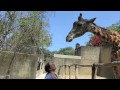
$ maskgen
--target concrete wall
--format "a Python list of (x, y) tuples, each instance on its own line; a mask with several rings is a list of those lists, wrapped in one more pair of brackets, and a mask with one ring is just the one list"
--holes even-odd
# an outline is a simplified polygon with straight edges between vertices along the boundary
[[(86, 47), (83, 46), (79, 48), (82, 48), (78, 50), (82, 50), (80, 51), (81, 53), (81, 64), (83, 64), (88, 65), (86, 64), (91, 65), (94, 63), (95, 63), (99, 62), (100, 48), (98, 47), (88, 47), (90, 46)], [(91, 75), (92, 73), (91, 69), (92, 70), (90, 67), (81, 67), (79, 73), (81, 75)]]
[(0, 76), (5, 76), (7, 73), (9, 68), (10, 72), (9, 73), (10, 76), (10, 79), (34, 79), (36, 78), (37, 62), (37, 56), (33, 55), (31, 55), (19, 53), (13, 54), (15, 53), (9, 52), (7, 52), (3, 51), (5, 52), (0, 52)]
[[(92, 65), (94, 63), (110, 63), (111, 61), (111, 47), (92, 47), (86, 46), (88, 47), (80, 47), (80, 49), (79, 48), (77, 49), (82, 51), (77, 51), (80, 52), (81, 56), (68, 56), (64, 55), (64, 56), (59, 55), (55, 55), (54, 57), (54, 61), (57, 67), (57, 71), (58, 73), (59, 66), (61, 65), (68, 64), (68, 65), (75, 64), (83, 64), (88, 65), (86, 64)], [(113, 71), (112, 73), (112, 68), (110, 67), (101, 67), (100, 69), (100, 66), (97, 70), (97, 75), (102, 76), (100, 77), (114, 78)], [(78, 67), (78, 74), (81, 75), (91, 75), (92, 73), (92, 71), (90, 67)], [(70, 69), (71, 75), (73, 75), (75, 74), (75, 67), (73, 67)], [(65, 73), (65, 68), (63, 67), (60, 73), (61, 74)], [(67, 67), (67, 72), (66, 72), (68, 75), (68, 71), (69, 71)], [(70, 58), (71, 57), (73, 58)], [(79, 58), (76, 58), (77, 57)]]
[[(57, 70), (56, 71), (57, 73), (60, 67), (60, 65), (67, 65), (78, 64), (82, 63), (81, 62), (80, 58), (81, 60), (81, 56), (75, 56), (67, 55), (63, 55), (55, 54), (54, 57), (54, 62), (57, 67)], [(75, 68), (73, 65), (70, 70), (72, 76), (73, 75), (75, 74)], [(61, 75), (65, 73), (65, 67), (64, 67), (62, 68), (61, 69), (60, 73)], [(68, 76), (69, 72), (68, 67), (66, 69), (67, 72), (66, 72)]]
[[(79, 64), (88, 65), (86, 64), (92, 65), (94, 63), (99, 61), (100, 49), (101, 48), (95, 47), (97, 48), (93, 47), (80, 47), (82, 48), (78, 50), (82, 50), (78, 52), (81, 52), (81, 56), (77, 56), (65, 55), (54, 55), (54, 61), (57, 67), (57, 71), (58, 73), (59, 65), (64, 65), (65, 64), (70, 65), (75, 64)], [(92, 73), (91, 68), (87, 67), (78, 67), (78, 74), (81, 75), (91, 75)], [(75, 66), (72, 66), (70, 69), (71, 75), (75, 75)], [(64, 66), (61, 70), (60, 74), (61, 74), (65, 73), (65, 70)], [(69, 72), (68, 66), (67, 68), (67, 72), (66, 73), (69, 74), (68, 72)]]
[[(87, 46), (89, 47), (81, 47), (81, 60), (82, 58), (81, 62), (82, 60), (81, 64), (86, 64), (101, 63), (110, 63), (111, 61), (111, 47), (110, 46), (104, 47), (91, 47)], [(114, 73), (113, 75), (112, 67), (98, 67), (97, 70), (97, 75), (102, 77), (113, 78), (114, 78)], [(91, 69), (86, 67), (87, 68), (85, 68), (81, 71), (86, 71), (86, 75), (88, 71), (90, 74), (92, 73), (90, 73)], [(85, 61), (88, 60), (88, 62)], [(85, 70), (86, 69), (88, 70)]]
[[(109, 46), (105, 47), (101, 47), (100, 58), (99, 62), (102, 63), (110, 63), (111, 61), (111, 47), (107, 47)], [(98, 68), (97, 75), (104, 77), (110, 78), (114, 78), (114, 73), (113, 75), (112, 67), (100, 67), (102, 68)]]

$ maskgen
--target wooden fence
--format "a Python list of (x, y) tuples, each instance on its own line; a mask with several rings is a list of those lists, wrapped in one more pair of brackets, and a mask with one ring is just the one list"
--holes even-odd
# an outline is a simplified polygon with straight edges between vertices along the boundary
[(69, 69), (69, 80), (70, 78), (70, 68), (73, 66), (75, 66), (75, 79), (79, 78), (78, 77), (78, 69), (79, 65), (81, 67), (91, 67), (92, 75), (91, 74), (91, 79), (95, 79), (96, 77), (96, 72), (98, 67), (110, 67), (120, 65), (120, 61), (113, 61), (115, 62), (107, 63), (95, 63), (91, 65), (83, 65), (79, 64), (65, 65), (60, 65), (58, 72), (58, 75), (60, 75), (60, 71), (63, 66), (65, 70), (65, 80), (66, 78), (66, 68), (68, 65)]

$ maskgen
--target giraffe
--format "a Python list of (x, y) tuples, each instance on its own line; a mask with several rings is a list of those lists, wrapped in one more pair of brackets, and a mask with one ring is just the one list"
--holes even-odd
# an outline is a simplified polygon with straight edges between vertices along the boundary
[[(82, 14), (81, 12), (79, 18), (78, 16), (78, 21), (75, 21), (73, 24), (72, 30), (70, 31), (66, 38), (66, 42), (70, 42), (74, 39), (79, 37), (85, 34), (86, 32), (90, 32), (99, 37), (105, 41), (113, 45), (111, 46), (113, 47), (112, 49), (111, 56), (112, 54), (111, 58), (111, 62), (113, 61), (120, 60), (119, 55), (120, 57), (120, 35), (117, 31), (111, 30), (106, 29), (95, 24), (94, 22), (96, 19), (97, 18), (88, 19), (90, 20), (86, 19), (84, 19), (82, 18)], [(120, 79), (120, 71), (119, 73), (120, 69), (119, 71), (120, 66), (114, 66), (113, 69), (114, 74), (116, 79)]]

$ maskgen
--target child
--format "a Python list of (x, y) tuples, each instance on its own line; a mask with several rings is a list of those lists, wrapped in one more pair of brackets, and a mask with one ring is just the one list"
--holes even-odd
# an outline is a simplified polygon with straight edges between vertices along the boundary
[(45, 79), (60, 79), (58, 75), (55, 73), (56, 67), (54, 63), (52, 62), (48, 62), (45, 66), (45, 70), (47, 73), (45, 77)]

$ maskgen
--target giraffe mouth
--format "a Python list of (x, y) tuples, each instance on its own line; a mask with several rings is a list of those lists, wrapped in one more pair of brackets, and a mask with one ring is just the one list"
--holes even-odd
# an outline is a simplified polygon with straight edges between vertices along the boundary
[(66, 42), (71, 42), (73, 40), (71, 39)]
[(71, 42), (72, 40), (72, 38), (67, 37), (66, 40), (66, 42)]

